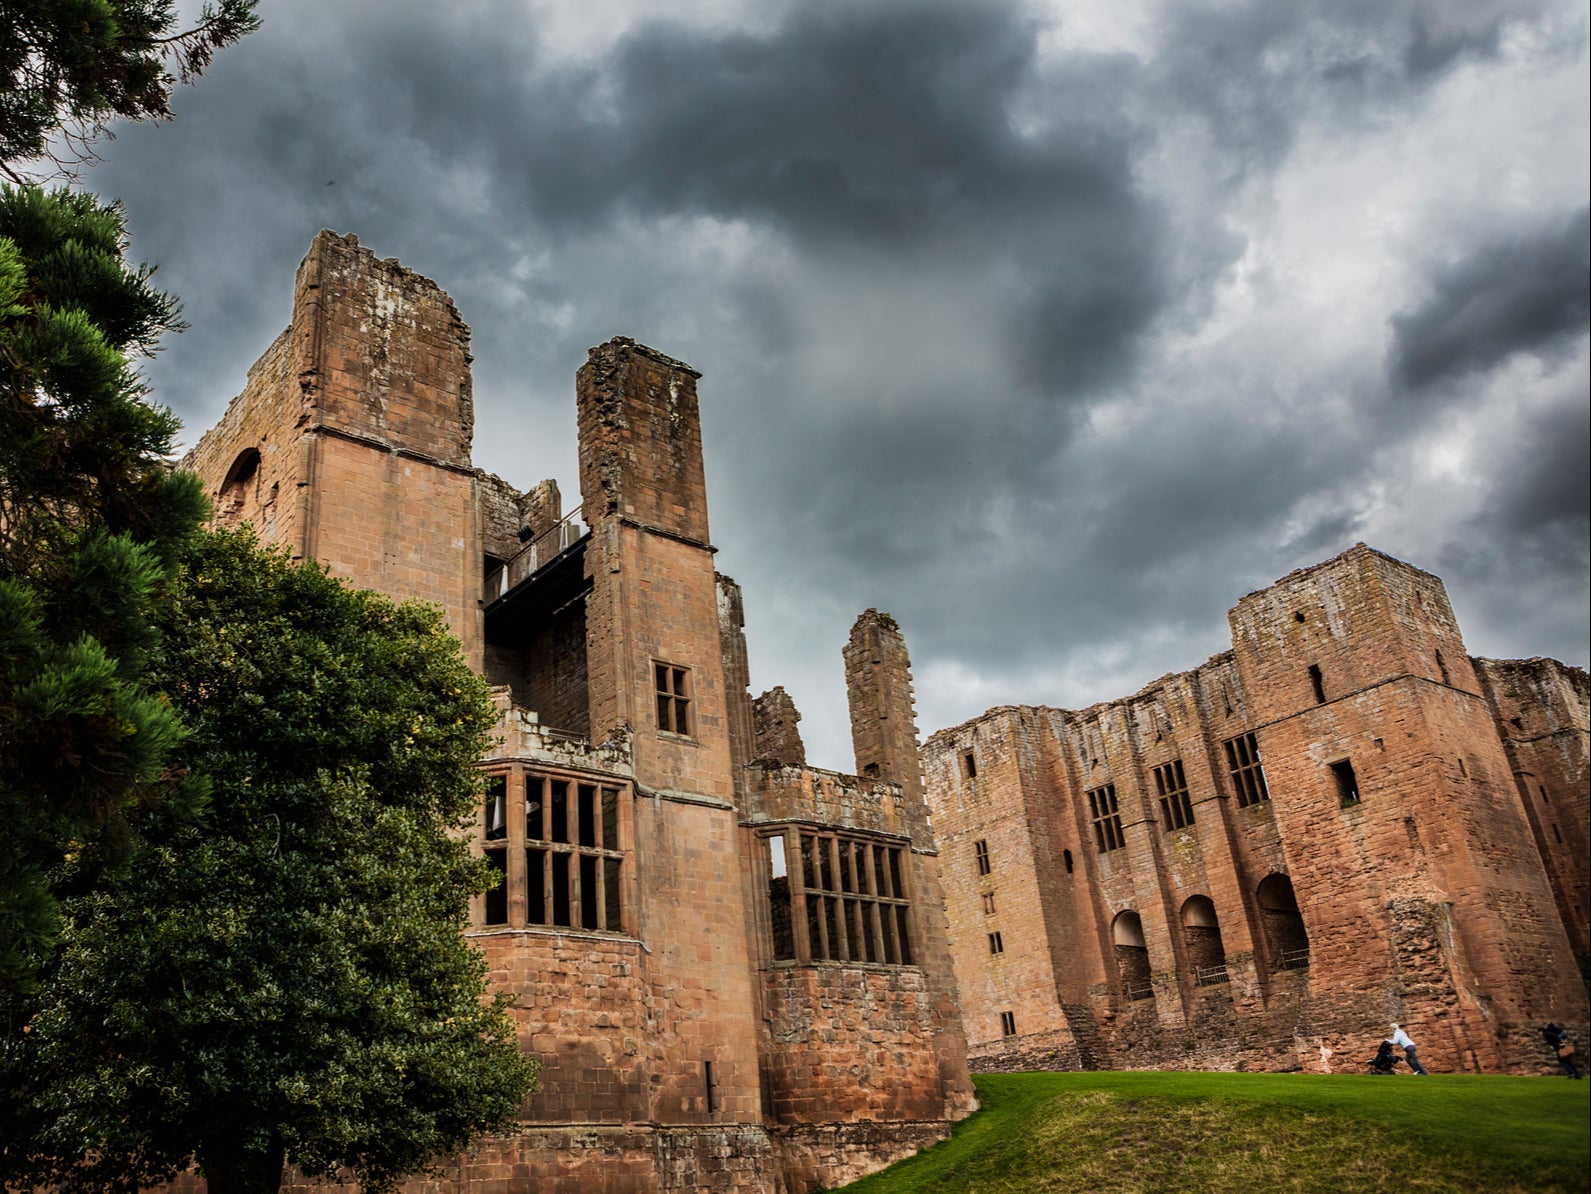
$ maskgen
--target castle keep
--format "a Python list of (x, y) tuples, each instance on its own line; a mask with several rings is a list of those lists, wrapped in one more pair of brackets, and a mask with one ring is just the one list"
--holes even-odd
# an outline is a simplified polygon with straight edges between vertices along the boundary
[(953, 951), (974, 1068), (1360, 1069), (1395, 1020), (1405, 1024), (1432, 1070), (1540, 1072), (1547, 1058), (1535, 1029), (1550, 1018), (1586, 1030), (1588, 930), (1588, 674), (1551, 660), (1497, 661), (1469, 657), (1440, 579), (1362, 545), (1247, 596), (1229, 613), (1233, 647), (1189, 672), (1167, 675), (1130, 697), (1080, 710), (1003, 706), (929, 738), (922, 753), (947, 892)]
[(502, 716), (474, 842), (502, 880), (473, 907), (470, 935), (488, 960), (494, 985), (515, 994), (523, 1046), (543, 1060), (542, 1089), (526, 1102), (522, 1131), (447, 1162), (446, 1189), (795, 1192), (841, 1184), (937, 1140), (974, 1106), (943, 912), (938, 860), (918, 766), (910, 663), (898, 627), (877, 610), (860, 617), (844, 652), (859, 775), (807, 767), (782, 689), (751, 700), (739, 588), (716, 570), (708, 525), (695, 370), (622, 337), (594, 349), (576, 377), (581, 505), (567, 512), (552, 481), (522, 491), (473, 467), (469, 332), (439, 287), (343, 237), (322, 232), (298, 272), (292, 323), (251, 370), (245, 389), (185, 462), (205, 480), (222, 524), (252, 523), (262, 539), (323, 562), (354, 584), (440, 604), (472, 664), (492, 683)]

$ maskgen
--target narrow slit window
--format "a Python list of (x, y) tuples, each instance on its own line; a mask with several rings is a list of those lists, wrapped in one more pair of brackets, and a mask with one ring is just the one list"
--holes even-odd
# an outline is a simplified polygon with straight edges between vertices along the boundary
[(999, 931), (988, 933), (989, 949), (991, 955), (998, 955), (1004, 952), (1003, 940), (1002, 935)]
[(1314, 699), (1317, 704), (1324, 704), (1326, 700), (1322, 671), (1319, 665), (1311, 664), (1308, 668)]
[(1001, 1027), (1003, 1036), (1008, 1037), (1016, 1035), (1016, 1029), (1014, 1011), (1002, 1011), (1000, 1015)]
[(1359, 803), (1361, 799), (1356, 776), (1350, 760), (1342, 760), (1329, 765), (1335, 782), (1341, 806), (1345, 807)]
[(987, 841), (979, 838), (973, 845), (978, 875), (989, 875), (991, 870), (990, 856)]
[(973, 779), (977, 777), (977, 766), (974, 752), (968, 751), (963, 754), (963, 765), (966, 778)]
[(982, 895), (983, 910), (985, 914), (994, 914), (996, 910), (995, 903), (995, 896), (993, 892), (987, 892)]

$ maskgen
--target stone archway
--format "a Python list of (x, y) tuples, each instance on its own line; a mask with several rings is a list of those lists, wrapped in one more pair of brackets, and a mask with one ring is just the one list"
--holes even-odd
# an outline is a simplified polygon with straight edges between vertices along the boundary
[(1289, 876), (1274, 871), (1258, 884), (1257, 895), (1271, 967), (1275, 969), (1296, 969), (1309, 966), (1310, 945), (1303, 918)]
[(1152, 998), (1154, 994), (1148, 953), (1139, 914), (1131, 910), (1124, 910), (1112, 921), (1112, 932), (1118, 977), (1124, 998), (1130, 1000)]
[(1229, 978), (1219, 923), (1213, 902), (1208, 896), (1193, 895), (1182, 905), (1181, 920), (1185, 951), (1196, 985), (1205, 986), (1228, 982)]

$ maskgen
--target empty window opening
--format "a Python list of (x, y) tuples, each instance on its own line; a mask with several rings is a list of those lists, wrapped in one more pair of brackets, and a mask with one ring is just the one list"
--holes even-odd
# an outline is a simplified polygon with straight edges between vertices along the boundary
[(654, 676), (657, 722), (660, 731), (689, 737), (692, 733), (691, 710), (690, 669), (667, 663), (654, 661)]
[(1558, 844), (1562, 844), (1563, 840), (1561, 833), (1557, 824), (1553, 823), (1551, 827), (1553, 831), (1555, 839)]
[(1551, 802), (1546, 790), (1544, 786), (1538, 785), (1538, 789), (1541, 800), (1546, 804), (1550, 806)]
[(1457, 757), (1457, 763), (1458, 769), (1461, 777), (1467, 777), (1467, 771), (1464, 759), (1461, 757)]
[(996, 910), (995, 903), (995, 894), (992, 892), (987, 892), (982, 894), (982, 900), (983, 910), (985, 914), (994, 914)]
[(1063, 863), (1067, 874), (1072, 874), (1074, 870), (1074, 865), (1072, 853), (1068, 848), (1063, 851)]
[(1194, 895), (1184, 903), (1181, 914), (1185, 950), (1196, 986), (1208, 986), (1229, 982), (1219, 923), (1213, 902), (1208, 896)]
[(1226, 741), (1223, 745), (1229, 768), (1229, 773), (1240, 807), (1247, 807), (1270, 799), (1263, 771), (1256, 735), (1251, 732)]
[(900, 846), (834, 834), (806, 832), (786, 835), (787, 847), (799, 852), (790, 867), (792, 920), (806, 929), (795, 941), (798, 961), (826, 961), (896, 965), (912, 965), (909, 903)]
[(974, 850), (976, 867), (979, 875), (988, 875), (991, 871), (991, 866), (988, 845), (986, 840), (981, 839), (974, 842)]
[(506, 925), (508, 917), (506, 850), (486, 850), (485, 859), (492, 872), (493, 885), (484, 895), (484, 923), (489, 926)]
[(484, 808), (483, 812), (484, 840), (489, 841), (505, 840), (507, 836), (507, 787), (506, 776), (496, 775), (487, 778)]
[(1423, 850), (1415, 818), (1411, 816), (1403, 818), (1410, 851), (1417, 852)]
[(1259, 885), (1256, 892), (1271, 968), (1281, 970), (1308, 967), (1310, 962), (1310, 945), (1303, 918), (1289, 877), (1278, 872), (1268, 875)]
[(1444, 684), (1451, 685), (1451, 680), (1448, 669), (1445, 663), (1442, 653), (1438, 649), (1435, 653), (1435, 661)]
[(1177, 760), (1154, 768), (1154, 776), (1164, 824), (1173, 829), (1181, 829), (1193, 824), (1194, 818), (1182, 760)]
[(1016, 1029), (1014, 1011), (1002, 1011), (1000, 1014), (1001, 1027), (1003, 1036), (1008, 1037), (1016, 1035)]
[(1004, 952), (1003, 940), (1002, 935), (999, 931), (988, 933), (989, 950), (992, 955), (998, 955)]
[(1324, 704), (1326, 699), (1321, 668), (1317, 665), (1311, 664), (1308, 668), (1314, 699), (1317, 704)]
[(1148, 954), (1140, 916), (1134, 911), (1128, 910), (1118, 914), (1111, 925), (1118, 975), (1124, 998), (1130, 1001), (1154, 997), (1154, 991)]
[(1087, 792), (1099, 853), (1105, 853), (1125, 847), (1125, 841), (1119, 813), (1116, 790), (1113, 783)]
[(769, 871), (769, 899), (773, 954), (775, 960), (793, 960), (797, 957), (791, 908), (791, 888), (788, 870), (785, 839), (782, 834), (765, 838)]
[(1335, 783), (1341, 806), (1345, 807), (1359, 803), (1361, 798), (1356, 776), (1350, 760), (1343, 760), (1329, 764)]
[(624, 856), (619, 843), (620, 801), (618, 788), (529, 773), (525, 777), (524, 830), (525, 924), (609, 932), (621, 932), (621, 873)]
[(1300, 623), (1306, 622), (1306, 615), (1301, 612), (1295, 611), (1294, 616), (1295, 622)]
[(231, 466), (223, 482), (217, 501), (217, 516), (221, 524), (228, 527), (235, 527), (242, 521), (244, 510), (254, 490), (261, 457), (258, 450), (251, 447), (240, 453)]
[(968, 751), (963, 754), (962, 759), (965, 777), (969, 779), (974, 779), (977, 775), (977, 767), (974, 752)]
[(718, 1111), (716, 1086), (714, 1075), (714, 1063), (710, 1061), (704, 1061), (703, 1066), (704, 1076), (705, 1102), (706, 1110), (710, 1115)]

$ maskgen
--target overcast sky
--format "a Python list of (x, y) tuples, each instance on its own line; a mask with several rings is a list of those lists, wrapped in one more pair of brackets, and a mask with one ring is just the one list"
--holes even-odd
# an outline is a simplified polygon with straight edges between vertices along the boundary
[(1001, 3), (994, 0), (448, 0), (263, 0), (264, 25), (177, 97), (174, 124), (123, 128), (86, 184), (128, 204), (136, 255), (184, 299), (190, 327), (147, 370), (196, 439), (240, 389), (246, 369), (287, 322), (294, 270), (320, 227), (346, 232), (442, 284), (474, 330), (477, 463), (522, 488), (550, 475), (577, 502), (572, 378), (591, 345), (628, 334), (698, 368), (718, 566), (745, 586), (754, 693), (782, 682), (796, 699), (814, 763), (851, 768), (840, 651), (855, 614), (872, 605), (897, 615), (914, 657), (922, 735), (1006, 702), (1080, 706), (1120, 696), (1230, 646), (1224, 614), (1245, 593), (1361, 540), (1444, 577), (1472, 654), (1588, 661), (1588, 57), (1584, 0), (1194, 0)]

